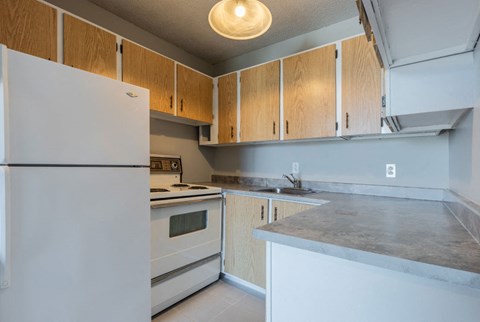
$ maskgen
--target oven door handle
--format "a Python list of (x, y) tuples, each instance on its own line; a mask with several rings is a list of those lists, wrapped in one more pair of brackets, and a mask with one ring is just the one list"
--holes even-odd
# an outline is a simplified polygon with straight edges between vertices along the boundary
[(181, 205), (187, 205), (205, 202), (218, 199), (222, 199), (222, 195), (220, 194), (216, 194), (214, 195), (209, 195), (205, 196), (188, 198), (178, 199), (171, 199), (155, 200), (150, 203), (152, 209), (163, 208)]

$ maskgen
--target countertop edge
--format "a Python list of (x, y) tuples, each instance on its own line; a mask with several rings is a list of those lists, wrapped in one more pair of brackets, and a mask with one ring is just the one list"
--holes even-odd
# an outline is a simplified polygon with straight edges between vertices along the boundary
[(480, 290), (480, 274), (431, 264), (424, 263), (396, 257), (364, 251), (346, 247), (321, 242), (269, 231), (258, 228), (253, 230), (253, 236), (258, 239), (280, 244), (301, 249), (356, 262), (374, 266), (402, 273), (415, 275), (421, 277)]
[(282, 194), (264, 192), (260, 192), (252, 190), (238, 190), (225, 188), (221, 188), (223, 193), (230, 193), (238, 195), (244, 195), (254, 197), (270, 199), (281, 200), (293, 202), (306, 203), (317, 205), (319, 206), (331, 202), (323, 199), (314, 198), (310, 198), (318, 195), (314, 193), (304, 195)]

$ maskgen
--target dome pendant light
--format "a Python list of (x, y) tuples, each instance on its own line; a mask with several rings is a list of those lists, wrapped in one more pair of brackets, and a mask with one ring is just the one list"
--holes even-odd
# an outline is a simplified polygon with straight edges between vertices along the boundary
[(268, 8), (261, 2), (257, 0), (222, 0), (213, 6), (209, 14), (209, 23), (213, 30), (222, 36), (230, 39), (239, 40), (245, 40), (255, 38), (265, 33), (269, 28), (272, 22), (272, 17)]

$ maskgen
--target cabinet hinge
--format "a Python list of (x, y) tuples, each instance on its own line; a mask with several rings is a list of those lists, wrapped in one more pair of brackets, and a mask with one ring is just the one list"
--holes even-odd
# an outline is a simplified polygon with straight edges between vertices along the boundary
[(338, 56), (338, 50), (335, 50), (335, 57), (337, 60)]
[(382, 108), (385, 108), (386, 106), (386, 97), (384, 94), (381, 99), (382, 104)]
[(338, 131), (338, 122), (336, 122), (335, 125), (335, 130)]
[(118, 52), (118, 43), (116, 43), (116, 52)]
[(123, 44), (121, 44), (120, 47), (120, 53), (123, 54)]

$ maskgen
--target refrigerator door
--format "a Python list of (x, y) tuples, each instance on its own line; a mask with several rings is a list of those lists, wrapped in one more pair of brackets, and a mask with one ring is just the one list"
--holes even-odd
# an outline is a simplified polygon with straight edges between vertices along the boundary
[(10, 212), (10, 255), (11, 259), (10, 283), (7, 288), (0, 288), (0, 322), (28, 322), (37, 321), (60, 322), (93, 322), (104, 321), (127, 322), (150, 322), (150, 242), (149, 229), (150, 217), (149, 194), (149, 170), (145, 168), (45, 167), (10, 167), (8, 173), (10, 183), (9, 196)]
[(149, 94), (148, 90), (129, 84), (7, 49), (3, 47), (0, 85), (4, 84), (0, 96), (0, 119), (4, 134), (0, 134), (0, 164), (36, 164), (49, 165), (58, 164), (77, 165), (81, 164), (94, 165), (149, 165)]
[(9, 204), (7, 194), (8, 189), (9, 191), (8, 177), (9, 179), (8, 171), (8, 167), (2, 166), (0, 169), (0, 289), (5, 288), (9, 286), (10, 278), (11, 261), (10, 254), (10, 239), (11, 235), (9, 226), (10, 222), (10, 211), (8, 210)]

